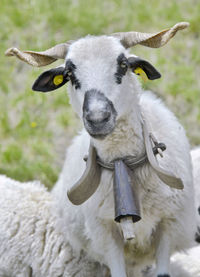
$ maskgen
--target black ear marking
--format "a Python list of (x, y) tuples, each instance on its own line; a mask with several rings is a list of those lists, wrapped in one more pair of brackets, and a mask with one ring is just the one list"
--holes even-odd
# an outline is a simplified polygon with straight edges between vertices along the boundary
[(46, 92), (54, 90), (59, 88), (64, 85), (68, 80), (69, 82), (69, 78), (64, 67), (57, 67), (59, 68), (52, 69), (43, 73), (37, 78), (32, 87), (32, 90), (37, 91)]
[(148, 61), (141, 59), (138, 57), (129, 57), (128, 59), (129, 65), (133, 72), (138, 68), (141, 68), (146, 74), (148, 78), (148, 79), (153, 80), (157, 79), (161, 77), (161, 75)]

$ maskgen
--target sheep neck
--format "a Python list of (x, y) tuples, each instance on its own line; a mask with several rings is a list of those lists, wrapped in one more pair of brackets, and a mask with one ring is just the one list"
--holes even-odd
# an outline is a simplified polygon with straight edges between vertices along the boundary
[(92, 139), (92, 142), (97, 151), (97, 153), (101, 160), (105, 162), (109, 162), (116, 159), (120, 157), (131, 156), (137, 157), (142, 156), (145, 152), (142, 124), (142, 118), (139, 106), (136, 106), (127, 114), (119, 119), (115, 128), (113, 132), (102, 140)]

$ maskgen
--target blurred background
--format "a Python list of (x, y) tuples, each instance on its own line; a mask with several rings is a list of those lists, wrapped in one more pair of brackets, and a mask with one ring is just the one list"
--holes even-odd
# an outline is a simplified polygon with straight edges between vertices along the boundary
[(32, 84), (40, 73), (52, 67), (59, 65), (61, 61), (42, 69), (34, 68), (14, 58), (7, 58), (3, 56), (6, 49), (14, 46), (24, 50), (32, 50), (41, 51), (51, 47), (56, 44), (81, 37), (90, 34), (98, 35), (131, 30), (147, 32), (156, 32), (169, 27), (180, 21), (190, 21), (190, 28), (180, 32), (165, 46), (159, 49), (152, 49), (141, 46), (134, 47), (131, 51), (152, 63), (163, 74), (161, 79), (143, 84), (144, 88), (152, 90), (165, 101), (166, 105), (174, 112), (184, 126), (192, 146), (200, 144), (200, 0), (153, 0), (149, 1), (143, 0), (101, 0), (97, 1), (89, 0), (1, 0), (0, 7), (0, 173), (18, 180), (24, 181), (36, 179), (42, 181), (49, 189), (54, 184), (61, 169), (65, 153), (65, 148), (69, 145), (72, 138), (81, 128), (81, 124), (72, 111), (68, 101), (66, 86), (54, 92), (44, 94), (31, 91)]

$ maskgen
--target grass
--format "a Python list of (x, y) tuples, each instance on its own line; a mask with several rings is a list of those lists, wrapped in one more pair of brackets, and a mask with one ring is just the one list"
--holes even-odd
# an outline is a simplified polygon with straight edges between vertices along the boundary
[(149, 32), (154, 32), (171, 26), (180, 21), (189, 21), (191, 25), (189, 29), (179, 33), (168, 45), (160, 49), (151, 49), (138, 46), (132, 49), (134, 53), (152, 62), (163, 75), (162, 79), (144, 84), (145, 88), (153, 90), (159, 95), (176, 114), (185, 127), (192, 145), (200, 143), (199, 129), (200, 125), (200, 97), (199, 93), (200, 83), (200, 47), (199, 43), (200, 33), (199, 23), (200, 19), (200, 4), (198, 0), (165, 1), (127, 0), (128, 1), (112, 0), (107, 1), (79, 0), (20, 0), (1, 0), (0, 19), (1, 28), (0, 35), (0, 108), (0, 173), (22, 181), (38, 179), (50, 188), (57, 179), (64, 157), (64, 147), (68, 145), (72, 137), (76, 133), (80, 126), (69, 105), (66, 88), (62, 88), (58, 91), (47, 94), (35, 93), (31, 90), (32, 83), (44, 69), (35, 69), (14, 59), (4, 57), (5, 50), (11, 46), (15, 46), (21, 49), (41, 50), (53, 46), (54, 44), (81, 37), (87, 34), (108, 34), (112, 32), (134, 30)]

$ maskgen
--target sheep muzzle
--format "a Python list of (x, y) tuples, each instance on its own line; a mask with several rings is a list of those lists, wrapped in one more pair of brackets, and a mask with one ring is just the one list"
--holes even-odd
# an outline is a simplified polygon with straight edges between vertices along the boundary
[(112, 102), (101, 92), (95, 89), (91, 89), (91, 90), (86, 91), (83, 105), (83, 119), (84, 125), (87, 131), (92, 137), (99, 138), (103, 138), (114, 130), (116, 123), (116, 119), (117, 113)]

